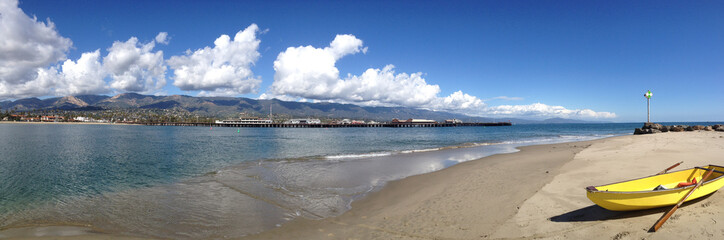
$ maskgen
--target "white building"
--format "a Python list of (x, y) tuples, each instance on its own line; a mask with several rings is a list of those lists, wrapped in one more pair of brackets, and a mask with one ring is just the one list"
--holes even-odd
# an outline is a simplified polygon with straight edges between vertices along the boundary
[(319, 119), (291, 119), (287, 121), (286, 120), (285, 124), (321, 124), (321, 120)]
[(220, 120), (216, 120), (216, 124), (270, 124), (274, 122), (270, 119), (252, 118), (248, 117), (246, 118), (234, 119), (224, 120), (218, 121)]
[(89, 117), (78, 116), (74, 118), (75, 121), (84, 122), (90, 122), (94, 121), (94, 119)]
[(446, 122), (444, 123), (454, 123), (456, 124), (463, 123), (462, 120), (456, 119), (449, 119), (444, 121)]

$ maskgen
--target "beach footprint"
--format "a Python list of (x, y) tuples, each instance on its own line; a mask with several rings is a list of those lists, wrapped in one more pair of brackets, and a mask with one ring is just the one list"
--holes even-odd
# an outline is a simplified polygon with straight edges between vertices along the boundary
[(615, 235), (612, 239), (615, 240), (622, 240), (626, 238), (626, 237), (630, 235), (630, 232), (624, 231), (625, 232), (620, 232)]

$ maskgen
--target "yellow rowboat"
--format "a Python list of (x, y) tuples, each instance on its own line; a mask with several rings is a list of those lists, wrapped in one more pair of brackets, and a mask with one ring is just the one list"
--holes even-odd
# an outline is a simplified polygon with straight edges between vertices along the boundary
[[(586, 188), (587, 192), (587, 197), (596, 204), (606, 209), (614, 211), (627, 211), (654, 208), (675, 205), (695, 186), (694, 179), (698, 182), (702, 181), (702, 177), (708, 170), (714, 168), (713, 172), (692, 194), (686, 201), (690, 201), (712, 193), (716, 191), (724, 186), (724, 167), (714, 165), (710, 165), (705, 167), (699, 167), (657, 175), (616, 183), (599, 186), (590, 186)], [(679, 186), (688, 184), (692, 185), (684, 186)]]

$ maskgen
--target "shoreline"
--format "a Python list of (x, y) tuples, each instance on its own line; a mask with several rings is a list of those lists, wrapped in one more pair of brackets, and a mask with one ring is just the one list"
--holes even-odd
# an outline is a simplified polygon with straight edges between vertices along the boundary
[[(412, 176), (389, 182), (381, 189), (353, 202), (351, 209), (340, 216), (317, 220), (299, 218), (285, 224), (280, 227), (246, 237), (242, 239), (320, 239), (324, 238), (339, 239), (379, 239), (400, 238), (404, 239), (469, 238), (486, 238), (492, 234), (492, 229), (500, 222), (514, 215), (515, 206), (520, 204), (549, 181), (540, 181), (530, 184), (510, 195), (505, 187), (511, 182), (525, 181), (534, 178), (551, 180), (557, 173), (559, 168), (572, 159), (574, 155), (597, 141), (602, 141), (609, 138), (595, 140), (535, 145), (516, 147), (517, 152), (498, 154), (460, 163), (441, 170)], [(480, 180), (493, 181), (484, 187), (486, 191), (453, 193), (447, 191), (450, 179)], [(487, 219), (485, 224), (475, 226), (474, 216), (462, 216), (467, 210), (465, 205), (482, 205), (486, 212)], [(521, 176), (508, 176), (511, 169), (522, 170)], [(429, 207), (446, 201), (444, 210)], [(450, 232), (466, 232), (461, 236), (445, 236)], [(475, 182), (463, 186), (468, 189), (477, 187)], [(432, 229), (441, 229), (442, 235), (429, 232)], [(530, 166), (524, 169), (518, 167), (522, 164)], [(539, 161), (528, 161), (538, 156)], [(480, 199), (486, 199), (485, 203), (479, 203)], [(514, 205), (504, 208), (498, 207), (504, 205)], [(460, 220), (450, 216), (461, 216)], [(451, 204), (448, 199), (455, 199)]]
[(695, 238), (714, 239), (724, 233), (716, 224), (724, 219), (724, 194), (716, 193), (684, 205), (658, 233), (649, 233), (648, 228), (671, 207), (631, 212), (614, 212), (598, 207), (586, 198), (585, 186), (609, 183), (651, 175), (680, 160), (685, 160), (678, 170), (709, 164), (724, 164), (724, 134), (716, 132), (689, 132), (685, 133), (666, 133), (653, 135), (623, 136), (580, 142), (521, 147), (519, 152), (495, 155), (463, 163), (435, 172), (414, 176), (391, 182), (381, 190), (353, 203), (351, 210), (340, 216), (321, 220), (299, 219), (272, 230), (249, 236), (243, 239), (509, 239), (558, 239), (562, 238), (581, 239), (591, 238), (602, 239), (640, 239), (645, 238), (680, 239)]
[[(76, 236), (84, 236), (89, 235), (97, 236), (98, 233), (100, 236), (107, 235), (104, 233), (100, 233), (96, 230), (88, 229), (85, 233), (78, 230), (76, 226), (51, 225), (49, 226), (40, 226), (36, 227), (20, 226), (8, 228), (0, 230), (0, 237), (4, 234), (12, 234), (8, 236), (19, 237), (28, 237), (37, 236), (39, 229), (50, 227), (55, 231), (49, 231), (55, 234), (50, 236), (64, 236), (70, 234)], [(500, 155), (506, 155), (518, 153), (517, 151), (512, 153), (497, 153), (493, 155), (461, 162), (441, 170), (419, 174), (417, 174), (389, 182), (380, 189), (367, 194), (366, 196), (356, 200), (352, 204), (353, 208), (345, 212), (345, 213), (353, 210), (360, 200), (366, 199), (370, 194), (374, 194), (380, 191), (388, 191), (389, 186), (395, 182), (404, 180), (409, 178), (427, 175), (442, 171), (449, 168), (474, 162), (479, 161)], [(444, 147), (435, 149), (433, 152), (448, 151), (457, 151), (457, 149), (465, 149), (477, 147), (486, 147), (492, 145), (509, 145), (531, 144), (526, 142), (524, 143), (503, 143), (481, 144), (467, 145), (467, 144)], [(408, 155), (412, 157), (419, 154), (425, 154), (431, 152), (427, 149), (420, 151), (404, 151), (400, 153), (391, 155)], [(552, 144), (544, 144), (540, 145), (533, 145), (520, 147), (510, 146), (516, 149), (524, 148), (539, 148), (539, 146), (546, 146)], [(299, 220), (308, 220), (301, 217), (298, 217), (291, 221), (283, 223), (283, 226)], [(578, 141), (576, 142), (568, 142), (571, 144), (581, 143)], [(274, 228), (261, 232), (272, 231), (275, 229)], [(399, 156), (387, 156), (394, 158), (399, 158)], [(563, 144), (567, 144), (565, 143), (558, 143), (552, 145)], [(137, 236), (126, 236), (129, 237), (139, 237)], [(111, 236), (116, 236), (111, 233)], [(43, 232), (49, 232), (44, 230)]]
[[(667, 208), (633, 212), (611, 212), (596, 206), (585, 197), (585, 186), (602, 184), (651, 175), (680, 160), (686, 161), (677, 170), (711, 163), (724, 165), (724, 132), (685, 132), (647, 135), (624, 135), (594, 140), (518, 147), (518, 152), (494, 155), (460, 163), (437, 171), (416, 175), (389, 182), (382, 188), (354, 201), (350, 210), (338, 216), (317, 220), (296, 218), (277, 227), (242, 239), (432, 239), (587, 238), (593, 236), (610, 239), (672, 238), (714, 238), (724, 233), (715, 224), (724, 220), (724, 195), (714, 194), (683, 206), (656, 236), (646, 231)], [(117, 236), (101, 233), (74, 235), (91, 239)], [(37, 230), (26, 230), (23, 234), (11, 236), (32, 238), (37, 235)], [(0, 237), (10, 229), (0, 230)], [(47, 235), (39, 238), (55, 238)]]

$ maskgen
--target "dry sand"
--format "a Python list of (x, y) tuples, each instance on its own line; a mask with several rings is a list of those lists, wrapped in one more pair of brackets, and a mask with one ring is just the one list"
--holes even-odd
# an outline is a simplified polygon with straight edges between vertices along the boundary
[[(496, 155), (459, 164), (437, 172), (410, 177), (390, 183), (381, 190), (353, 203), (351, 210), (337, 217), (320, 220), (297, 219), (282, 226), (247, 238), (255, 239), (509, 239), (724, 239), (724, 194), (716, 193), (684, 205), (656, 234), (647, 231), (668, 208), (629, 212), (612, 212), (596, 206), (586, 198), (584, 187), (592, 185), (600, 185), (654, 174), (679, 161), (685, 161), (677, 170), (709, 164), (724, 165), (724, 132), (684, 132), (617, 137), (592, 141), (523, 147), (518, 153)], [(89, 239), (116, 237), (70, 227), (68, 231), (81, 232), (74, 236)], [(39, 235), (36, 229), (24, 229), (17, 235), (4, 235), (30, 237)], [(61, 227), (57, 227), (55, 236), (66, 234)]]
[(679, 161), (685, 161), (677, 170), (709, 164), (724, 165), (724, 132), (683, 132), (617, 137), (593, 141), (524, 147), (517, 153), (498, 155), (460, 164), (437, 172), (411, 177), (391, 183), (383, 189), (352, 205), (352, 210), (338, 217), (318, 221), (299, 220), (249, 238), (254, 239), (498, 239), (503, 238), (528, 239), (724, 239), (724, 194), (716, 193), (683, 206), (657, 233), (648, 233), (649, 229), (668, 208), (631, 212), (612, 212), (596, 206), (586, 198), (585, 187), (620, 181), (654, 174)]
[(685, 161), (677, 170), (710, 164), (724, 165), (724, 132), (674, 132), (668, 133), (619, 137), (607, 139), (593, 145), (577, 154), (573, 160), (563, 166), (560, 174), (524, 203), (514, 217), (508, 220), (496, 230), (492, 237), (499, 238), (606, 239), (724, 239), (724, 194), (716, 192), (709, 196), (690, 202), (680, 209), (655, 233), (647, 232), (651, 227), (670, 207), (632, 212), (616, 212), (608, 211), (592, 204), (585, 196), (584, 186), (599, 185), (654, 174), (679, 161)]

